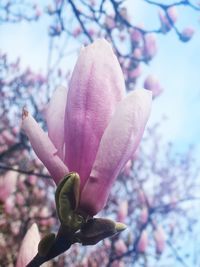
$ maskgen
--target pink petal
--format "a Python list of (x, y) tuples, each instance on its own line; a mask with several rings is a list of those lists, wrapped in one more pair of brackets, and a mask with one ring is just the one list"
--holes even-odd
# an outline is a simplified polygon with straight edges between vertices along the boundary
[(62, 161), (57, 155), (57, 150), (49, 138), (47, 134), (43, 131), (39, 125), (34, 119), (28, 112), (24, 110), (23, 112), (22, 127), (23, 128), (31, 143), (32, 147), (34, 151), (38, 157), (43, 163), (50, 173), (57, 184), (68, 172), (68, 169)]
[(33, 258), (37, 253), (38, 249), (38, 244), (40, 241), (40, 236), (37, 225), (34, 223), (27, 232), (22, 242), (18, 256), (17, 260), (16, 267), (25, 267)]
[(9, 171), (5, 173), (4, 176), (0, 177), (0, 200), (4, 202), (5, 202), (10, 195), (16, 191), (16, 186), (18, 175), (18, 173), (13, 171)]
[(151, 92), (142, 88), (141, 90), (136, 90), (131, 93), (119, 104), (117, 109), (103, 135), (90, 177), (87, 182), (82, 192), (80, 205), (82, 210), (83, 210), (91, 215), (93, 215), (100, 211), (105, 205), (113, 183), (115, 179), (128, 160), (130, 159), (137, 148), (142, 137), (150, 112), (152, 97)]
[(64, 159), (64, 117), (67, 100), (67, 89), (61, 86), (55, 90), (55, 91), (48, 105), (45, 113), (46, 117), (47, 124), (48, 130), (48, 134), (51, 140), (57, 149), (58, 150), (57, 154), (63, 161)]
[(108, 124), (117, 104), (122, 98), (125, 93), (125, 88), (123, 76), (120, 66), (109, 43), (104, 40), (98, 40), (87, 47), (82, 49), (73, 73), (69, 89), (65, 119), (65, 127), (66, 157), (66, 163), (70, 171), (74, 171), (78, 172), (81, 178), (81, 187), (83, 186), (88, 178), (92, 168), (93, 163), (95, 159), (99, 144), (104, 131)]

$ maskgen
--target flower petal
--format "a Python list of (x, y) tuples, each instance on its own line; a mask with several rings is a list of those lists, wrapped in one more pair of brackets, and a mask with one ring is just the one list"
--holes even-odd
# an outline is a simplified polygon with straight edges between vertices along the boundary
[(142, 137), (144, 129), (150, 113), (152, 95), (151, 92), (144, 89), (136, 90), (131, 93), (119, 104), (117, 109), (103, 135), (90, 177), (87, 182), (82, 192), (80, 205), (81, 209), (90, 214), (93, 215), (100, 211), (104, 206), (107, 200), (112, 184), (120, 171), (136, 150)]
[(57, 155), (57, 150), (49, 138), (47, 134), (43, 131), (39, 125), (29, 113), (25, 110), (23, 110), (22, 127), (23, 128), (31, 143), (32, 147), (34, 151), (38, 157), (43, 163), (50, 173), (57, 184), (68, 172), (68, 169), (62, 161)]
[(67, 100), (67, 91), (68, 91), (65, 87), (59, 86), (55, 91), (46, 109), (45, 114), (48, 130), (48, 134), (51, 140), (57, 149), (58, 150), (57, 154), (63, 161), (64, 159), (64, 117)]
[(65, 132), (66, 156), (65, 161), (70, 171), (75, 171), (79, 173), (81, 180), (81, 186), (82, 188), (88, 178), (92, 168), (93, 163), (95, 159), (99, 144), (104, 131), (107, 126), (114, 111), (117, 103), (121, 100), (125, 93), (125, 86), (122, 71), (115, 55), (109, 43), (104, 40), (98, 40), (87, 47), (82, 49), (73, 73), (69, 88), (65, 118)]
[(33, 258), (37, 253), (38, 249), (38, 244), (40, 240), (40, 236), (38, 228), (36, 224), (34, 223), (27, 232), (22, 242), (17, 260), (16, 267), (25, 267)]

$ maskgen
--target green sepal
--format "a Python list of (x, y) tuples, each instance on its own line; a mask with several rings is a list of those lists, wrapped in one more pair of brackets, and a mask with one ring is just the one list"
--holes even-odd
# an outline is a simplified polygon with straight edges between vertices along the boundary
[(79, 232), (76, 233), (74, 237), (74, 243), (77, 242), (82, 243), (82, 245), (94, 245), (105, 238), (109, 237), (118, 233), (125, 229), (127, 227), (123, 224), (120, 224), (108, 219), (100, 218), (91, 218), (93, 219), (89, 219), (86, 223), (84, 223)]
[(55, 235), (54, 233), (50, 233), (48, 234), (42, 238), (38, 245), (38, 254), (41, 256), (46, 256), (51, 247), (55, 240)]
[(83, 218), (75, 212), (77, 208), (79, 203), (80, 185), (80, 179), (79, 175), (75, 172), (71, 172), (65, 177), (64, 178), (59, 184), (56, 191), (55, 196), (56, 205), (58, 216), (62, 225), (67, 227), (74, 231), (78, 230), (83, 222)]

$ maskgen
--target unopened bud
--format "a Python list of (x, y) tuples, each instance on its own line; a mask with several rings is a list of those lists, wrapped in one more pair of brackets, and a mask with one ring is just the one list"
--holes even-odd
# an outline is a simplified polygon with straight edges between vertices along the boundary
[(148, 235), (146, 230), (143, 230), (140, 237), (137, 247), (137, 251), (141, 253), (145, 253), (148, 246)]
[(89, 220), (85, 223), (83, 225), (79, 232), (75, 234), (75, 241), (73, 242), (78, 242), (83, 244), (81, 245), (92, 245), (97, 244), (97, 243), (105, 238), (109, 237), (122, 231), (126, 229), (126, 225), (125, 225), (121, 223), (117, 223), (113, 221), (108, 219), (98, 218), (94, 218)]
[(154, 237), (156, 245), (156, 251), (159, 255), (160, 254), (164, 251), (165, 245), (165, 234), (163, 228), (160, 226), (158, 226), (155, 231), (154, 233)]
[(193, 30), (195, 29), (191, 28), (187, 27), (189, 28), (185, 28), (180, 35), (180, 40), (184, 42), (186, 42), (190, 41), (190, 40), (193, 36), (195, 31)]

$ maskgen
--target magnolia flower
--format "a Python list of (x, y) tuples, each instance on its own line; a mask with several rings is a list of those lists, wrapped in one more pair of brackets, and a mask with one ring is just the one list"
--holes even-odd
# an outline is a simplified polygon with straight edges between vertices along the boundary
[(68, 91), (62, 87), (57, 88), (46, 110), (46, 118), (48, 131), (48, 135), (43, 131), (31, 115), (24, 109), (23, 116), (22, 126), (28, 137), (36, 154), (47, 168), (57, 184), (69, 171), (74, 171), (79, 174), (81, 182), (80, 190), (81, 195), (80, 199), (79, 210), (91, 215), (98, 213), (104, 206), (106, 202), (113, 183), (120, 171), (135, 151), (140, 141), (147, 121), (150, 113), (152, 95), (150, 91), (144, 89), (136, 90), (125, 96), (125, 86), (122, 71), (110, 45), (106, 40), (98, 40), (97, 41), (81, 50), (77, 63), (73, 72)]
[(148, 245), (148, 235), (146, 230), (143, 230), (141, 234), (140, 238), (137, 245), (137, 251), (141, 253), (145, 253), (147, 249)]
[(144, 206), (141, 211), (139, 220), (141, 224), (146, 224), (148, 219), (149, 214), (148, 209), (146, 206)]
[(189, 27), (188, 27), (184, 29), (180, 35), (180, 37), (179, 35), (181, 41), (186, 42), (190, 41), (190, 40), (193, 36), (195, 32), (193, 28)]
[(25, 267), (35, 255), (37, 253), (38, 249), (38, 244), (40, 240), (40, 236), (38, 228), (36, 224), (34, 223), (27, 232), (22, 242), (17, 260), (16, 267)]
[(154, 237), (156, 246), (156, 252), (160, 254), (164, 251), (165, 245), (165, 239), (166, 239), (164, 231), (162, 227), (163, 226), (158, 226), (155, 231), (154, 233)]
[(125, 243), (122, 239), (120, 239), (116, 241), (114, 245), (117, 255), (119, 255), (125, 253), (127, 251), (127, 247)]
[(128, 204), (127, 200), (125, 200), (120, 203), (118, 212), (117, 217), (117, 221), (122, 222), (122, 224), (125, 220), (128, 214)]
[(9, 171), (5, 173), (4, 176), (0, 177), (0, 201), (5, 202), (12, 193), (16, 190), (16, 186), (17, 182), (18, 173), (13, 171)]
[(167, 9), (167, 13), (171, 21), (171, 23), (176, 23), (177, 19), (178, 19), (178, 15), (177, 8), (175, 6), (171, 6), (171, 7)]
[(158, 96), (163, 92), (163, 89), (160, 84), (158, 79), (153, 75), (149, 75), (144, 82), (144, 88), (148, 90), (151, 90), (152, 92), (153, 98), (157, 97)]
[(146, 34), (144, 38), (145, 40), (143, 51), (144, 58), (145, 56), (148, 60), (153, 58), (157, 52), (157, 48), (156, 39), (155, 35), (152, 33), (148, 34)]

